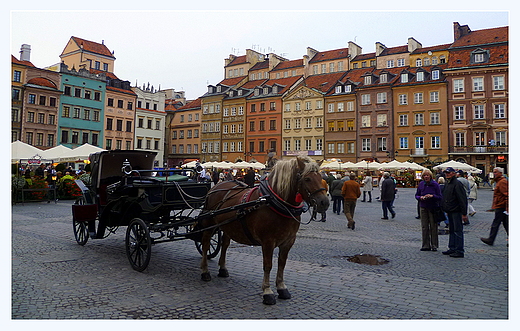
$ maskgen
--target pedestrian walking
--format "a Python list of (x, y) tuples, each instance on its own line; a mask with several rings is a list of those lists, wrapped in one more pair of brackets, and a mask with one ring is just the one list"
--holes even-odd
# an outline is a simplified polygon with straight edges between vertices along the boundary
[(336, 174), (336, 178), (331, 184), (329, 188), (329, 193), (330, 193), (333, 204), (333, 212), (338, 215), (344, 210), (343, 204), (342, 187), (344, 183), (341, 179), (341, 175), (340, 174)]
[(368, 202), (372, 202), (372, 198), (373, 180), (370, 172), (367, 172), (367, 173), (363, 180), (363, 189), (362, 187), (363, 195), (363, 199), (360, 201), (365, 202), (366, 200), (366, 196), (368, 193)]
[(445, 255), (456, 258), (464, 258), (463, 222), (467, 222), (467, 202), (468, 204), (466, 190), (461, 182), (456, 177), (456, 171), (451, 167), (449, 167), (444, 170), (446, 179), (446, 183), (444, 187), (441, 206), (443, 210), (447, 215), (449, 223), (449, 237), (448, 250), (441, 252)]
[(345, 214), (347, 218), (347, 227), (353, 230), (355, 229), (354, 215), (357, 199), (361, 196), (361, 192), (359, 183), (355, 180), (356, 176), (353, 172), (350, 175), (350, 180), (344, 182), (342, 188), (342, 194), (344, 201), (344, 208)]
[[(322, 177), (322, 187), (325, 188), (325, 191), (327, 194), (329, 189), (326, 179)], [(319, 222), (326, 222), (326, 211), (320, 213), (321, 215), (321, 219), (317, 221)], [(316, 221), (316, 217), (317, 211), (314, 209), (312, 213), (311, 220), (312, 221)]]
[(489, 245), (493, 245), (497, 235), (500, 224), (504, 224), (503, 225), (507, 235), (508, 233), (508, 180), (504, 176), (504, 169), (500, 167), (496, 167), (493, 171), (495, 183), (495, 187), (493, 197), (492, 209), (494, 209), (495, 215), (492, 225), (491, 224), (490, 234), (488, 238), (481, 238), (481, 241)]
[(388, 172), (383, 172), (383, 179), (381, 185), (381, 193), (380, 200), (382, 201), (383, 217), (380, 219), (388, 219), (388, 212), (390, 212), (392, 218), (395, 218), (396, 214), (394, 210), (393, 203), (395, 199), (396, 189), (396, 185), (394, 180)]
[(474, 177), (470, 174), (468, 174), (467, 179), (469, 183), (470, 189), (468, 197), (468, 215), (473, 216), (477, 213), (473, 205), (473, 201), (477, 200), (478, 192), (477, 194), (478, 188), (478, 187)]
[(433, 178), (433, 173), (427, 169), (423, 171), (421, 176), (422, 180), (419, 184), (416, 191), (415, 198), (419, 201), (420, 207), (420, 214), (422, 234), (422, 242), (421, 251), (436, 251), (439, 245), (438, 234), (438, 223), (434, 213), (439, 207), (439, 203), (442, 198), (441, 190), (439, 185)]
[[(463, 185), (466, 191), (466, 195), (469, 200), (470, 190), (470, 186), (469, 181), (465, 178), (465, 174), (464, 171), (460, 170), (458, 170), (456, 174), (457, 178)], [(463, 225), (469, 225), (470, 223), (468, 219), (467, 221), (463, 222)]]

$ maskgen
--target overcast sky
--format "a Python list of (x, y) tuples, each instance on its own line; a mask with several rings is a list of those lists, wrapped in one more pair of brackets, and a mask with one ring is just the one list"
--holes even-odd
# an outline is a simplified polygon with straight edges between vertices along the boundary
[(505, 11), (463, 11), (453, 12), (411, 11), (407, 12), (391, 11), (218, 11), (45, 11), (12, 10), (11, 15), (11, 35), (10, 50), (12, 55), (19, 57), (20, 45), (31, 44), (31, 62), (38, 67), (44, 67), (60, 62), (60, 55), (71, 36), (105, 44), (115, 55), (115, 73), (119, 78), (141, 86), (149, 83), (156, 88), (172, 88), (185, 91), (187, 98), (194, 99), (205, 93), (209, 84), (216, 84), (224, 78), (224, 60), (229, 54), (244, 55), (246, 49), (254, 49), (264, 53), (274, 52), (291, 60), (302, 58), (308, 46), (320, 51), (344, 48), (351, 40), (363, 48), (364, 53), (373, 52), (378, 41), (389, 47), (405, 45), (408, 37), (413, 37), (425, 47), (453, 42), (453, 21), (468, 25), (473, 30), (509, 25), (509, 13)]

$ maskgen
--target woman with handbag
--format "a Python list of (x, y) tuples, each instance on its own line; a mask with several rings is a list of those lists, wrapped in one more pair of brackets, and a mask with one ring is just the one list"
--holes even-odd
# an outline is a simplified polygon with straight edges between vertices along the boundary
[(439, 184), (433, 179), (433, 173), (427, 169), (423, 171), (421, 176), (422, 180), (419, 184), (415, 196), (419, 202), (422, 233), (422, 244), (421, 251), (436, 251), (439, 245), (438, 236), (438, 221), (436, 218), (436, 211), (440, 209), (439, 206), (442, 196)]

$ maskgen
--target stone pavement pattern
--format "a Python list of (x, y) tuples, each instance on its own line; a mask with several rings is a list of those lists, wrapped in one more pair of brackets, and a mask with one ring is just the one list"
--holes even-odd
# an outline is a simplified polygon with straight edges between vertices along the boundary
[[(229, 278), (217, 278), (217, 259), (210, 260), (211, 282), (201, 282), (199, 269), (200, 257), (191, 239), (153, 245), (151, 263), (144, 272), (135, 272), (128, 263), (124, 245), (126, 227), (120, 227), (116, 233), (102, 240), (89, 240), (85, 246), (79, 246), (75, 241), (72, 229), (71, 201), (60, 201), (56, 204), (38, 203), (12, 206), (12, 319), (446, 319), (508, 319), (508, 250), (505, 231), (501, 228), (494, 246), (483, 245), (478, 238), (488, 235), (494, 213), (485, 211), (491, 207), (492, 190), (480, 188), (478, 200), (473, 203), (478, 212), (464, 228), (466, 257), (462, 259), (449, 258), (440, 253), (447, 248), (448, 235), (440, 235), (440, 248), (438, 252), (420, 252), (420, 222), (414, 218), (416, 212), (415, 189), (401, 189), (395, 203), (396, 219), (382, 220), (381, 204), (375, 200), (371, 203), (358, 201), (355, 215), (356, 231), (347, 229), (345, 215), (333, 215), (329, 209), (327, 222), (309, 222), (309, 213), (303, 215), (302, 224), (295, 245), (289, 254), (285, 275), (286, 283), (293, 297), (289, 300), (279, 300), (275, 306), (263, 306), (261, 297), (262, 261), (260, 248), (233, 243), (228, 252)], [(365, 265), (348, 262), (347, 257), (362, 253), (378, 255), (390, 262), (382, 265)], [(273, 288), (276, 268), (271, 273)]]

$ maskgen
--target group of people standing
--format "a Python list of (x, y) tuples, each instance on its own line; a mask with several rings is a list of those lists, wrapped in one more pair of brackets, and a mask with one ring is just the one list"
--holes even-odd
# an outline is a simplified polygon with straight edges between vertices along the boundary
[[(438, 224), (440, 220), (445, 215), (448, 223), (449, 235), (448, 250), (441, 252), (445, 255), (456, 258), (464, 258), (464, 243), (463, 226), (469, 224), (468, 215), (474, 216), (475, 210), (471, 204), (476, 198), (476, 185), (474, 180), (469, 180), (456, 171), (451, 167), (444, 169), (444, 177), (438, 177), (440, 184), (433, 179), (433, 174), (428, 170), (424, 170), (421, 176), (422, 180), (417, 187), (415, 198), (419, 201), (422, 236), (422, 242), (421, 251), (436, 251), (439, 246), (438, 233)], [(492, 246), (496, 237), (500, 224), (503, 224), (507, 234), (508, 230), (508, 187), (507, 180), (503, 176), (504, 168), (496, 167), (493, 172), (500, 185), (500, 189), (495, 189), (492, 208), (496, 211), (489, 238), (480, 238), (485, 243)]]
[[(436, 251), (439, 247), (438, 230), (439, 222), (445, 221), (449, 230), (449, 236), (448, 249), (442, 253), (451, 257), (458, 258), (464, 257), (464, 242), (463, 225), (469, 225), (468, 215), (473, 216), (476, 212), (472, 204), (477, 198), (477, 185), (475, 179), (469, 174), (465, 177), (464, 172), (448, 167), (435, 178), (432, 172), (427, 169), (423, 171), (415, 195), (418, 202), (418, 212), (421, 223), (422, 243), (420, 251)], [(340, 174), (336, 174), (332, 179), (323, 179), (323, 184), (328, 190), (331, 196), (334, 213), (338, 215), (343, 212), (347, 219), (347, 228), (354, 230), (355, 226), (354, 215), (357, 201), (363, 192), (362, 202), (372, 202), (373, 179), (369, 171), (359, 184), (356, 174), (352, 173), (342, 178)], [(494, 191), (492, 210), (496, 211), (489, 237), (480, 239), (486, 244), (493, 245), (501, 223), (508, 234), (508, 180), (503, 176), (504, 168), (496, 167), (493, 171), (493, 175), (496, 185)], [(397, 191), (395, 179), (388, 172), (384, 172), (379, 183), (380, 195), (379, 199), (382, 203), (383, 219), (396, 218), (396, 213), (393, 206)], [(321, 221), (325, 221), (324, 212)]]

